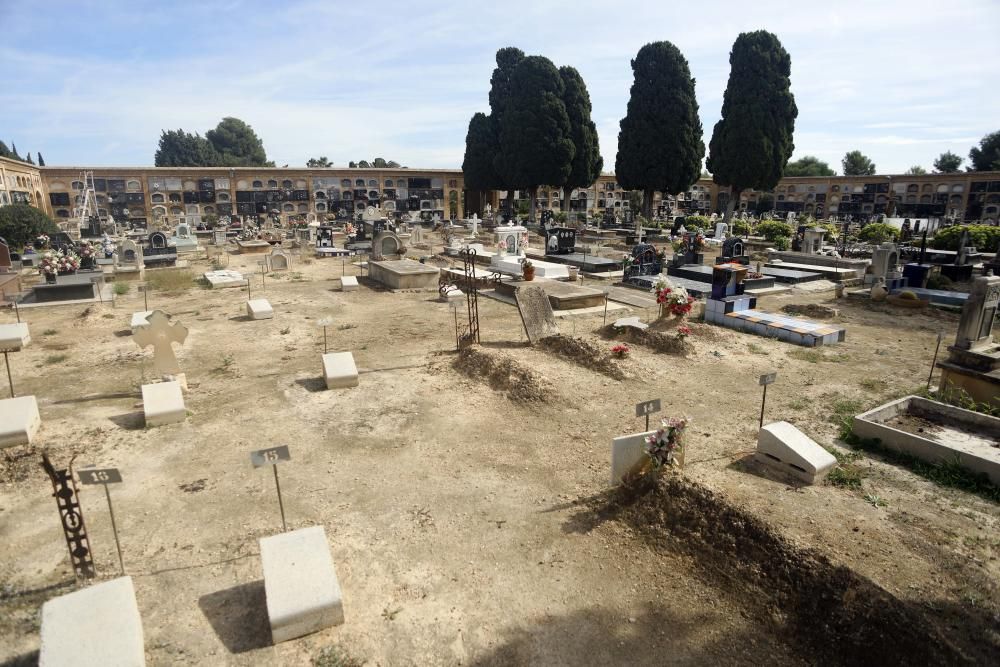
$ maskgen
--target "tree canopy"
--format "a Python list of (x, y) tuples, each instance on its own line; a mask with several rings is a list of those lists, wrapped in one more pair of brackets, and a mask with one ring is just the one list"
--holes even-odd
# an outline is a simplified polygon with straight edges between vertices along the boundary
[(567, 191), (563, 199), (563, 209), (568, 211), (569, 201), (569, 189), (591, 186), (600, 175), (603, 165), (596, 126), (592, 119), (592, 106), (588, 90), (582, 77), (575, 68), (568, 66), (559, 67), (559, 73), (564, 86), (563, 101), (570, 123), (570, 136), (575, 148), (569, 175), (563, 184)]
[(919, 165), (914, 165), (909, 168), (905, 173), (907, 175), (923, 175), (927, 174), (926, 169)]
[[(17, 152), (16, 145), (12, 143), (11, 148), (8, 148), (6, 144), (2, 141), (0, 141), (0, 157), (16, 160), (28, 164), (35, 164), (29, 151), (26, 158), (22, 158)], [(39, 166), (44, 166), (44, 162), (41, 158), (41, 154), (39, 152)]]
[(688, 63), (679, 49), (670, 42), (662, 41), (644, 45), (631, 62), (634, 78), (625, 117), (621, 120), (615, 167), (617, 180), (624, 189), (644, 191), (643, 204), (647, 218), (652, 215), (653, 192), (658, 190), (666, 194), (675, 194), (685, 190), (700, 177), (705, 149), (695, 93), (695, 81), (691, 76)]
[(973, 146), (970, 151), (969, 155), (970, 165), (970, 171), (983, 171), (1000, 170), (1000, 131), (996, 131), (983, 137), (978, 146)]
[(252, 128), (242, 120), (232, 117), (225, 117), (214, 129), (207, 131), (205, 137), (218, 154), (219, 166), (248, 166), (273, 167), (274, 163), (268, 161), (263, 144)]
[(354, 161), (349, 161), (349, 168), (407, 168), (401, 166), (399, 162), (392, 160), (387, 161), (383, 158), (377, 157), (370, 161), (366, 160)]
[(158, 167), (197, 167), (220, 166), (220, 159), (212, 144), (206, 139), (197, 134), (192, 134), (180, 129), (162, 131), (157, 150), (154, 157), (154, 164)]
[(18, 250), (22, 247), (31, 243), (38, 235), (55, 233), (59, 230), (58, 226), (42, 211), (28, 204), (13, 204), (0, 207), (0, 237), (4, 238), (12, 249)]
[(333, 164), (326, 156), (322, 156), (318, 158), (311, 158), (307, 160), (306, 166), (310, 168), (328, 168), (333, 166)]
[(707, 164), (715, 182), (732, 188), (725, 217), (729, 219), (740, 192), (747, 189), (770, 190), (777, 184), (794, 149), (793, 136), (795, 120), (798, 112), (790, 86), (791, 58), (774, 34), (762, 30), (738, 35), (730, 54), (731, 71), (724, 96), (721, 117), (714, 127)]
[(845, 176), (851, 176), (874, 175), (876, 172), (876, 166), (868, 157), (864, 155), (858, 150), (854, 150), (845, 154), (842, 160), (842, 167)]
[(571, 135), (570, 122), (563, 99), (565, 88), (559, 72), (550, 60), (542, 56), (527, 56), (514, 69), (509, 81), (510, 96), (499, 127), (499, 151), (495, 164), (498, 173), (510, 188), (526, 188), (531, 192), (530, 215), (534, 220), (535, 195), (540, 184), (563, 184), (570, 174), (575, 148)]
[(960, 171), (961, 165), (963, 161), (962, 157), (952, 152), (948, 151), (941, 154), (933, 163), (934, 168), (937, 173), (954, 173)]
[(499, 182), (499, 177), (496, 172), (493, 161), (497, 143), (492, 124), (488, 116), (481, 112), (477, 112), (470, 120), (466, 140), (466, 145), (462, 168), (465, 185), (469, 190), (483, 191), (491, 189)]
[(784, 170), (784, 176), (789, 177), (824, 176), (836, 176), (836, 171), (829, 166), (826, 162), (820, 160), (816, 157), (807, 155), (795, 161), (788, 162)]
[(488, 117), (495, 140), (495, 144), (492, 150), (494, 165), (494, 171), (498, 180), (493, 184), (494, 188), (508, 190), (507, 206), (509, 214), (513, 209), (513, 191), (517, 186), (505, 180), (507, 176), (500, 170), (500, 133), (504, 116), (509, 105), (510, 91), (510, 80), (515, 69), (525, 57), (524, 51), (516, 47), (505, 47), (498, 50), (495, 57), (497, 66), (493, 71), (490, 82), (491, 86), (488, 98), (491, 111)]

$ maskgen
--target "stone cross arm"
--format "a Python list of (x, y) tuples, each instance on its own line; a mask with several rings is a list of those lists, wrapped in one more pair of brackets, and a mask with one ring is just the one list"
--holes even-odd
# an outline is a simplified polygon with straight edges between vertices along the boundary
[(171, 325), (167, 315), (162, 311), (156, 310), (147, 319), (149, 325), (136, 330), (133, 336), (136, 343), (142, 348), (152, 345), (154, 349), (154, 364), (159, 372), (165, 374), (178, 374), (180, 370), (175, 356), (172, 349), (172, 343), (183, 343), (189, 331), (179, 322)]

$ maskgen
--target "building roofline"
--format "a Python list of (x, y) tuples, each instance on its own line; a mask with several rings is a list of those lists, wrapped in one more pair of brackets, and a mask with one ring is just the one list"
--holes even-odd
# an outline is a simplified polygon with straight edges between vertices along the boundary
[(34, 167), (42, 171), (63, 171), (67, 170), (88, 171), (177, 171), (181, 170), (186, 171), (198, 170), (208, 172), (227, 173), (231, 171), (271, 171), (294, 172), (342, 172), (346, 171), (367, 172), (373, 171), (398, 173), (402, 174), (411, 173), (461, 173), (461, 169), (423, 168), (357, 167), (337, 167), (321, 168), (299, 167), (169, 167), (143, 166), (83, 166), (69, 165), (65, 166), (47, 165), (43, 167)]

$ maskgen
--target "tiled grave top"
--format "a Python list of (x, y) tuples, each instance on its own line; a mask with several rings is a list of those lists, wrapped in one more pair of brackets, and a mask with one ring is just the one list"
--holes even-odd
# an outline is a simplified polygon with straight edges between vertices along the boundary
[(775, 277), (780, 282), (804, 282), (822, 279), (823, 275), (819, 273), (806, 271), (802, 271), (773, 267), (763, 267), (761, 273), (767, 276)]
[(956, 305), (962, 305), (968, 298), (968, 293), (958, 292), (943, 290), (937, 290), (914, 287), (906, 287), (908, 288), (892, 290), (892, 294), (898, 294), (905, 290), (913, 293), (920, 298), (924, 300), (928, 300), (934, 303), (938, 303)]

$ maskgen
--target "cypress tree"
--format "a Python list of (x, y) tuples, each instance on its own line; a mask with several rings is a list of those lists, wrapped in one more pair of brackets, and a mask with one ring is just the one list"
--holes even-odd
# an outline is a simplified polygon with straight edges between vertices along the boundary
[(34, 165), (34, 161), (33, 161), (31, 153), (29, 152), (26, 157), (25, 161), (26, 163)]
[(11, 146), (11, 150), (12, 158), (18, 160), (18, 161), (22, 161), (24, 160), (20, 157), (16, 148), (16, 144), (12, 142)]
[(0, 157), (11, 158), (12, 154), (10, 150), (4, 142), (0, 139)]
[(497, 179), (490, 187), (497, 189), (504, 189), (508, 190), (507, 205), (508, 216), (513, 216), (513, 191), (515, 187), (504, 180), (504, 176), (499, 167), (499, 131), (509, 104), (510, 92), (510, 80), (514, 70), (525, 57), (524, 52), (516, 47), (505, 47), (497, 50), (496, 57), (497, 66), (493, 72), (491, 78), (491, 88), (489, 94), (489, 101), (491, 112), (488, 117), (495, 142), (492, 151), (494, 162), (494, 169)]
[(496, 139), (490, 119), (482, 112), (473, 115), (470, 121), (466, 139), (466, 148), (462, 168), (466, 187), (480, 193), (493, 188), (498, 183), (499, 179), (493, 164), (493, 160), (496, 149)]
[(699, 179), (705, 149), (695, 93), (695, 81), (691, 76), (688, 64), (682, 53), (670, 42), (662, 41), (644, 45), (631, 62), (634, 75), (626, 116), (621, 120), (616, 167), (617, 182), (625, 189), (643, 191), (643, 210), (647, 217), (652, 217), (653, 193), (658, 190), (664, 194), (675, 194), (685, 190)]
[(596, 126), (591, 117), (592, 108), (588, 90), (582, 77), (574, 67), (565, 66), (558, 69), (564, 85), (563, 101), (569, 118), (571, 135), (575, 150), (570, 173), (563, 186), (563, 211), (569, 211), (570, 192), (575, 188), (588, 187), (594, 183), (600, 175), (603, 165)]
[(528, 56), (519, 63), (510, 78), (510, 92), (507, 107), (499, 127), (499, 140), (500, 152), (495, 163), (502, 178), (513, 188), (525, 188), (530, 192), (529, 217), (534, 222), (537, 190), (541, 184), (563, 184), (569, 176), (575, 149), (571, 136), (570, 122), (563, 99), (564, 86), (558, 70), (550, 60), (541, 56)]
[(794, 149), (793, 138), (794, 122), (798, 112), (790, 88), (790, 56), (774, 34), (762, 30), (738, 35), (730, 55), (731, 71), (724, 96), (721, 118), (714, 127), (707, 166), (717, 184), (728, 186), (731, 190), (724, 221), (729, 221), (742, 191), (748, 189), (769, 190), (777, 184)]
[(42, 155), (39, 151), (38, 156), (38, 166), (42, 167), (46, 166)]

